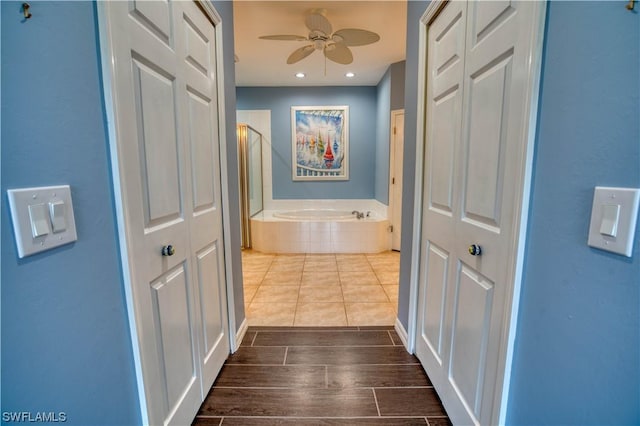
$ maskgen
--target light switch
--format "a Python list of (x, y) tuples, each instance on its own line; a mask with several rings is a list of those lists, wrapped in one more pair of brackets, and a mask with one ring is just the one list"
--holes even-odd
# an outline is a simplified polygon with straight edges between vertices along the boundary
[(62, 245), (71, 243), (77, 240), (77, 236), (70, 187), (67, 185), (59, 186), (39, 187), (7, 190), (7, 192), (16, 242), (18, 258), (21, 258)]
[(602, 219), (600, 229), (600, 233), (612, 237), (616, 237), (618, 225), (619, 215), (620, 209), (620, 205), (614, 204), (606, 204), (602, 206)]
[(31, 230), (33, 238), (40, 237), (49, 234), (49, 224), (48, 215), (44, 204), (42, 203), (28, 206), (30, 220)]
[(58, 233), (66, 230), (65, 207), (65, 203), (62, 201), (57, 201), (49, 203), (49, 211), (52, 227), (54, 233)]
[(627, 188), (595, 187), (588, 241), (588, 246), (630, 257), (632, 253), (640, 199), (640, 188)]

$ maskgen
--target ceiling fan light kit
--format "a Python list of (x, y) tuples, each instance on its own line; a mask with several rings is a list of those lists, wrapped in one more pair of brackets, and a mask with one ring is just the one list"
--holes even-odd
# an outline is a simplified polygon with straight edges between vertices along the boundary
[(332, 33), (332, 26), (326, 17), (326, 9), (311, 9), (306, 17), (305, 24), (310, 31), (307, 37), (296, 35), (270, 35), (260, 36), (259, 39), (282, 41), (306, 41), (312, 43), (297, 49), (291, 53), (287, 59), (287, 64), (295, 64), (308, 56), (316, 50), (323, 52), (325, 58), (337, 63), (345, 65), (349, 64), (353, 62), (353, 54), (348, 47), (362, 46), (374, 43), (380, 40), (380, 36), (376, 33), (363, 29), (351, 28), (341, 29)]

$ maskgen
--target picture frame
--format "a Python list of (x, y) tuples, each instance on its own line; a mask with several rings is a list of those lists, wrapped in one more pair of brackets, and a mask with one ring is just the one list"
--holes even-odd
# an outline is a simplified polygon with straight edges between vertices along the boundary
[(292, 137), (292, 177), (294, 181), (312, 181), (349, 180), (349, 161), (349, 118), (349, 106), (291, 106)]

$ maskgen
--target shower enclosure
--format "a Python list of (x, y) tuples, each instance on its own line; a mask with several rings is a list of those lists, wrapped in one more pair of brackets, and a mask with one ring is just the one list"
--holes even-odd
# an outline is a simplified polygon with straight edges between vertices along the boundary
[(237, 124), (240, 194), (242, 248), (252, 248), (251, 237), (250, 218), (259, 213), (263, 210), (262, 158), (262, 134), (246, 124)]

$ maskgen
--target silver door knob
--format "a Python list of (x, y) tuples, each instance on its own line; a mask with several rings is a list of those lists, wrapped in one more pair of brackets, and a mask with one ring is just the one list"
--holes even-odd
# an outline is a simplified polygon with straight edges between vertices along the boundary
[(175, 248), (171, 245), (167, 245), (162, 247), (162, 255), (165, 256), (172, 256), (175, 252)]
[(470, 255), (471, 254), (473, 256), (479, 256), (482, 254), (482, 250), (480, 246), (476, 244), (471, 244), (468, 249)]

